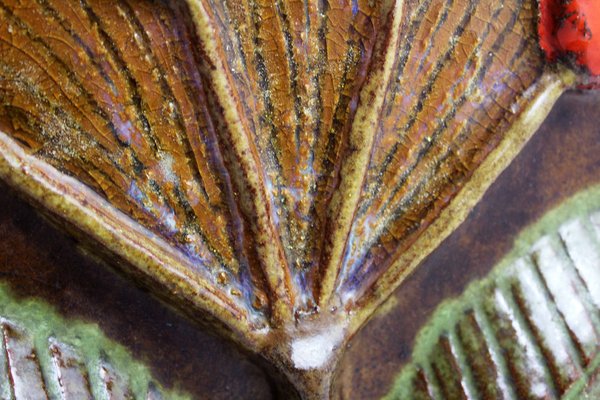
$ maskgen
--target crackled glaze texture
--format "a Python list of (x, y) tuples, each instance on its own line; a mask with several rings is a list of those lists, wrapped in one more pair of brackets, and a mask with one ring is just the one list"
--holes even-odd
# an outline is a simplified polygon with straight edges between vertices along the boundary
[(306, 2), (268, 1), (145, 1), (56, 0), (2, 1), (0, 8), (0, 175), (78, 233), (95, 240), (98, 249), (128, 263), (123, 268), (190, 315), (208, 320), (247, 349), (260, 354), (296, 384), (301, 397), (326, 397), (339, 352), (351, 337), (426, 254), (433, 250), (462, 220), (487, 187), (533, 133), (563, 89), (578, 83), (574, 73), (560, 66), (548, 67), (537, 42), (537, 3), (525, 0), (465, 0)]

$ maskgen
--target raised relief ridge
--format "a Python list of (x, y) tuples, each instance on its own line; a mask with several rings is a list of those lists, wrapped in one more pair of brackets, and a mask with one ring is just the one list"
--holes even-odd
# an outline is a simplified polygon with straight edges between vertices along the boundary
[[(101, 250), (129, 263), (124, 269), (194, 318), (208, 321), (250, 351), (260, 354), (297, 384), (301, 396), (326, 396), (340, 349), (403, 280), (465, 217), (473, 204), (531, 136), (561, 92), (579, 82), (574, 73), (561, 66), (547, 67), (537, 39), (537, 4), (526, 0), (324, 1), (131, 1), (1, 0), (0, 15), (0, 175), (69, 225), (70, 229), (95, 240)], [(324, 351), (325, 357), (305, 356)]]

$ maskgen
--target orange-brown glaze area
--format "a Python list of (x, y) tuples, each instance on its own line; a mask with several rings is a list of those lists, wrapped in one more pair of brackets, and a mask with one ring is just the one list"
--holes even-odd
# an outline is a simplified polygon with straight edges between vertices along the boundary
[(359, 91), (366, 77), (377, 37), (385, 37), (384, 26), (389, 9), (377, 2), (361, 1), (326, 2), (274, 1), (227, 1), (210, 3), (224, 48), (227, 64), (240, 99), (243, 117), (263, 171), (252, 171), (261, 174), (272, 210), (273, 223), (278, 229), (288, 266), (294, 276), (296, 288), (308, 296), (297, 305), (302, 308), (310, 308), (314, 305), (312, 297), (314, 273), (321, 259), (322, 246), (326, 233), (328, 203), (335, 188), (344, 147), (356, 107)]
[[(121, 2), (44, 0), (23, 2), (6, 0), (0, 4), (0, 117), (13, 135), (35, 154), (60, 170), (76, 177), (106, 198), (119, 209), (185, 252), (198, 267), (231, 276), (227, 281), (250, 282), (249, 273), (243, 246), (244, 240), (232, 188), (217, 143), (216, 133), (208, 112), (202, 81), (197, 65), (199, 56), (192, 39), (193, 33), (184, 21), (184, 10), (163, 2)], [(249, 291), (245, 282), (237, 290)], [(254, 279), (256, 285), (261, 285), (261, 279)]]
[[(449, 204), (507, 132), (535, 93), (535, 85), (544, 68), (536, 37), (536, 9), (526, 0), (430, 0), (405, 2), (358, 0), (327, 1), (241, 0), (178, 2), (173, 1), (29, 0), (0, 0), (0, 124), (32, 154), (85, 183), (125, 214), (185, 254), (214, 290), (229, 298), (242, 298), (248, 310), (290, 318), (290, 312), (311, 313), (335, 292), (345, 305), (363, 302), (381, 274), (421, 235)], [(346, 182), (358, 176), (357, 185)]]
[(522, 94), (537, 81), (543, 70), (534, 34), (536, 10), (529, 4), (520, 0), (498, 2), (458, 0), (454, 1), (433, 0), (419, 3), (406, 18), (405, 37), (395, 64), (395, 81), (390, 85), (383, 114), (376, 131), (375, 141), (367, 174), (338, 280), (341, 291), (353, 293), (369, 288), (385, 268), (414, 241), (440, 213), (467, 181), (472, 173), (501, 139), (516, 117), (526, 98)]

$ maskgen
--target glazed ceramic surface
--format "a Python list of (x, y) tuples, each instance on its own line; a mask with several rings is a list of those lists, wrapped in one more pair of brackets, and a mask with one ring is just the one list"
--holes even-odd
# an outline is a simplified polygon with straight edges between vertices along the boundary
[(420, 333), (414, 348), (411, 365), (404, 368), (388, 398), (482, 398), (486, 399), (513, 398), (563, 398), (567, 399), (594, 398), (600, 394), (600, 284), (600, 187), (595, 186), (569, 199), (519, 235), (514, 249), (485, 278), (470, 285), (462, 296), (440, 307), (426, 328)]
[(529, 2), (454, 1), (314, 3), (262, 2), (68, 2), (1, 3), (0, 56), (0, 172), (5, 179), (77, 235), (163, 299), (260, 356), (282, 388), (306, 398), (328, 398), (338, 359), (347, 342), (417, 265), (451, 233), (539, 126), (555, 100), (568, 87), (594, 84), (583, 63), (572, 71), (561, 64), (548, 65), (538, 43), (537, 4)]

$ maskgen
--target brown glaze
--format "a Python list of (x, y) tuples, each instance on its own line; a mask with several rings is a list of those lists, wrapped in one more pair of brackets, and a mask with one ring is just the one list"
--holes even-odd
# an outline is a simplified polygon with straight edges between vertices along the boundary
[[(484, 278), (471, 284), (464, 294), (442, 305), (419, 335), (413, 348), (411, 366), (403, 368), (389, 399), (445, 398), (454, 399), (511, 399), (581, 398), (582, 389), (596, 390), (593, 375), (597, 373), (600, 337), (600, 322), (597, 317), (600, 306), (600, 277), (599, 222), (600, 193), (597, 186), (579, 193), (547, 214), (517, 238), (513, 251)], [(427, 389), (422, 392), (423, 382)]]
[(375, 317), (355, 337), (340, 366), (338, 394), (340, 399), (367, 398), (379, 398), (388, 392), (395, 376), (409, 360), (415, 335), (439, 304), (445, 299), (459, 296), (471, 280), (483, 278), (498, 261), (512, 248), (514, 239), (520, 231), (537, 220), (547, 211), (579, 191), (600, 182), (600, 161), (597, 155), (600, 149), (595, 120), (600, 114), (600, 94), (569, 92), (563, 96), (537, 133), (514, 161), (492, 186), (464, 223), (428, 257), (412, 276), (402, 284), (393, 297), (395, 305), (386, 313)]
[(96, 322), (105, 334), (126, 347), (136, 358), (149, 365), (160, 384), (166, 388), (180, 388), (198, 399), (271, 399), (268, 377), (227, 341), (207, 332), (155, 299), (133, 282), (125, 279), (94, 257), (75, 240), (67, 236), (20, 199), (13, 191), (2, 184), (0, 199), (0, 280), (9, 284), (14, 293), (22, 299), (36, 298), (47, 302), (68, 319)]
[(338, 5), (325, 2), (210, 2), (83, 1), (41, 0), (28, 3), (0, 2), (0, 115), (1, 176), (35, 200), (104, 253), (111, 254), (138, 280), (192, 316), (207, 319), (247, 349), (261, 355), (293, 383), (303, 398), (326, 398), (338, 358), (347, 341), (427, 254), (434, 249), (464, 218), (489, 185), (529, 138), (561, 92), (576, 81), (571, 71), (546, 69), (536, 40), (536, 8), (524, 1), (349, 2)]
[[(600, 94), (582, 96), (579, 92), (564, 95), (538, 133), (493, 186), (463, 225), (433, 253), (396, 293), (397, 303), (388, 313), (377, 316), (357, 335), (341, 365), (341, 371), (338, 379), (340, 399), (377, 398), (387, 392), (395, 375), (409, 358), (414, 335), (439, 302), (447, 297), (459, 295), (470, 280), (483, 276), (511, 247), (514, 236), (550, 208), (575, 192), (600, 181), (600, 166), (596, 156), (600, 150), (594, 123), (600, 116)], [(76, 243), (48, 224), (4, 186), (0, 195), (0, 273), (3, 282), (9, 282), (14, 291), (25, 298), (41, 298), (55, 305), (64, 315), (98, 322), (103, 330), (149, 364), (163, 386), (180, 386), (195, 398), (226, 399), (272, 399), (265, 375), (225, 342), (205, 333), (176, 315), (142, 291), (81, 254)]]

